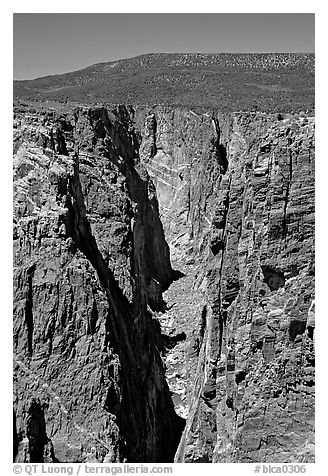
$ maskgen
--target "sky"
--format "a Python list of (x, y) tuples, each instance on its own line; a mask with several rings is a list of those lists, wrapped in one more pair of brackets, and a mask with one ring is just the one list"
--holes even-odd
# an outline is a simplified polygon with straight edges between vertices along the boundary
[(13, 57), (14, 79), (30, 79), (46, 75), (63, 73), (76, 70), (96, 63), (132, 57), (141, 54), (155, 52), (189, 52), (208, 53), (231, 52), (314, 52), (314, 14), (307, 13), (84, 13), (13, 13)]

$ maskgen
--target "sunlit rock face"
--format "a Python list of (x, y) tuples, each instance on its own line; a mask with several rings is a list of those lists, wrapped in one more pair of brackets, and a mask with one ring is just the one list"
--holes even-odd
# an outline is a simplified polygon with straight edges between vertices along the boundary
[(251, 113), (247, 112), (219, 114), (162, 106), (140, 107), (77, 108), (63, 112), (17, 107), (14, 122), (14, 362), (14, 450), (16, 461), (185, 462), (314, 462), (314, 118), (303, 115)]
[(183, 427), (183, 420), (176, 415), (166, 382), (159, 350), (161, 346), (160, 328), (152, 316), (152, 310), (162, 305), (162, 291), (172, 282), (173, 274), (169, 258), (169, 250), (165, 241), (154, 188), (144, 167), (139, 160), (137, 144), (127, 108), (121, 107), (112, 112), (104, 108), (76, 110), (64, 115), (18, 110), (15, 115), (14, 201), (14, 365), (15, 457), (18, 462), (135, 461), (172, 461)]
[[(237, 113), (217, 116), (157, 107), (144, 113), (140, 127), (144, 138), (141, 147), (141, 156), (156, 186), (162, 220), (172, 259), (190, 277), (186, 290), (170, 297), (175, 304), (175, 320), (174, 331), (186, 331), (186, 340), (175, 348), (176, 356), (185, 363), (171, 386), (189, 388), (192, 380), (192, 394), (185, 395), (183, 410), (187, 417), (187, 424), (175, 459), (179, 462), (313, 461), (314, 455), (314, 312), (314, 118), (305, 116), (252, 113)], [(179, 295), (184, 303), (191, 297), (192, 306), (183, 305), (178, 309)], [(170, 356), (169, 361), (176, 365), (174, 357)]]

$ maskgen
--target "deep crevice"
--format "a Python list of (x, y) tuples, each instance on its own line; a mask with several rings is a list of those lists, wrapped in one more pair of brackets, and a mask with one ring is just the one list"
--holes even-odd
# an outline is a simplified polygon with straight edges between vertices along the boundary
[(212, 118), (216, 133), (216, 137), (213, 143), (215, 149), (215, 153), (216, 157), (221, 169), (221, 173), (224, 175), (227, 171), (229, 163), (228, 163), (226, 147), (221, 143), (220, 144), (220, 139), (221, 133), (218, 120), (218, 119), (214, 117)]
[(292, 157), (291, 144), (291, 140), (289, 136), (288, 139), (288, 143), (289, 165), (289, 175), (287, 181), (286, 192), (284, 202), (284, 206), (282, 224), (282, 229), (284, 238), (286, 238), (288, 230), (287, 223), (287, 209), (292, 179), (293, 169)]
[(284, 273), (267, 265), (261, 265), (261, 267), (263, 274), (265, 283), (268, 285), (271, 291), (275, 291), (284, 286), (285, 284), (285, 278)]
[[(111, 309), (110, 318), (107, 324), (111, 330), (110, 334), (116, 338), (110, 341), (120, 358), (122, 369), (122, 400), (117, 416), (117, 423), (121, 430), (124, 437), (121, 448), (121, 454), (129, 461), (140, 461), (149, 462), (153, 461), (172, 462), (185, 422), (175, 414), (172, 400), (169, 394), (167, 384), (163, 381), (163, 386), (155, 406), (158, 413), (155, 421), (146, 414), (150, 411), (148, 398), (150, 398), (148, 385), (140, 379), (138, 368), (141, 364), (145, 373), (145, 356), (150, 370), (155, 365), (162, 370), (162, 365), (160, 357), (152, 347), (150, 336), (145, 332), (144, 342), (140, 342), (133, 328), (134, 321), (131, 308), (108, 267), (98, 248), (86, 215), (81, 185), (79, 181), (78, 160), (76, 156), (76, 162), (74, 176), (70, 182), (69, 189), (72, 199), (69, 204), (70, 228), (71, 234), (78, 247), (85, 255), (97, 272), (100, 281), (107, 294)], [(157, 430), (162, 436), (157, 435), (157, 442), (153, 448), (146, 449), (144, 445), (148, 437), (142, 433), (146, 430), (145, 424), (151, 420), (162, 428)], [(162, 413), (166, 413), (165, 419), (161, 418)], [(131, 416), (131, 408), (134, 408), (134, 412)]]
[(33, 333), (34, 329), (33, 306), (33, 277), (35, 266), (33, 266), (27, 269), (27, 294), (25, 308), (25, 321), (27, 329), (27, 344), (29, 355), (32, 356), (33, 352)]
[(290, 323), (289, 328), (289, 336), (291, 341), (294, 341), (297, 336), (300, 335), (304, 334), (305, 331), (307, 326), (306, 325), (306, 321), (294, 320), (293, 319)]
[(44, 414), (44, 411), (39, 402), (33, 399), (32, 399), (28, 408), (26, 418), (26, 435), (29, 441), (29, 445), (30, 463), (40, 463), (44, 462), (44, 448), (48, 441), (46, 430), (46, 426)]
[(242, 370), (235, 372), (235, 380), (237, 385), (243, 381), (245, 380), (247, 373), (246, 371)]

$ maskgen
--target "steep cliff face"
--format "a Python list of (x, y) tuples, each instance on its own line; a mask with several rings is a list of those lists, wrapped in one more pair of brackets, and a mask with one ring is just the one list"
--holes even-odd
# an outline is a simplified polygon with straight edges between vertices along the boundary
[(144, 129), (142, 129), (143, 115), (146, 111), (137, 112), (137, 117), (136, 121), (143, 136), (140, 153), (150, 175), (154, 181), (160, 206), (161, 218), (164, 225), (166, 238), (170, 247), (172, 260), (185, 260), (187, 254), (199, 257), (204, 246), (204, 238), (211, 225), (211, 218), (209, 214), (214, 206), (215, 195), (213, 191), (221, 173), (225, 171), (226, 165), (225, 148), (219, 141), (218, 132), (216, 128), (216, 122), (209, 113), (199, 116), (192, 111), (176, 110), (162, 107), (146, 116)]
[(14, 449), (17, 461), (172, 461), (184, 423), (175, 413), (164, 375), (162, 363), (158, 349), (162, 347), (162, 336), (151, 310), (162, 306), (162, 292), (172, 281), (173, 275), (153, 186), (138, 156), (138, 145), (132, 129), (128, 110), (122, 107), (112, 113), (104, 108), (88, 110), (80, 109), (65, 115), (16, 110), (14, 137), (15, 141), (14, 266), (14, 414), (15, 434)]
[(104, 108), (80, 109), (60, 115), (16, 109), (15, 123), (15, 249), (15, 344), (14, 445), (17, 461), (168, 461), (185, 462), (310, 462), (314, 460), (314, 118), (300, 115), (277, 115), (260, 113), (198, 114), (193, 111), (161, 106), (128, 108), (118, 107), (113, 113)]
[[(186, 339), (173, 350), (167, 361), (167, 372), (171, 389), (192, 388), (188, 395), (180, 391), (183, 413), (188, 415), (186, 427), (176, 457), (176, 462), (313, 461), (314, 431), (314, 209), (314, 119), (302, 116), (238, 113), (213, 117), (207, 114), (198, 117), (193, 111), (186, 112), (158, 108), (139, 112), (139, 128), (144, 137), (141, 148), (142, 158), (156, 185), (162, 220), (173, 260), (185, 274), (186, 289), (167, 294), (168, 300), (176, 306), (160, 320), (174, 332), (185, 331)], [(174, 371), (179, 361), (179, 372)]]

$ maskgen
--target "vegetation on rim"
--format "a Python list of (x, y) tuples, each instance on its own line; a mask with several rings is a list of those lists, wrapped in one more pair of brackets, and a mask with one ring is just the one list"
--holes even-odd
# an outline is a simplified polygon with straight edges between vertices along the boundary
[(216, 54), (169, 54), (148, 54), (129, 59), (97, 64), (74, 72), (23, 81), (14, 81), (14, 99), (18, 100), (93, 103), (163, 104), (186, 107), (192, 107), (196, 110), (210, 109), (217, 110), (241, 110), (271, 112), (297, 112), (314, 110), (314, 54), (287, 54), (283, 53), (251, 54), (230, 54), (226, 53)]

